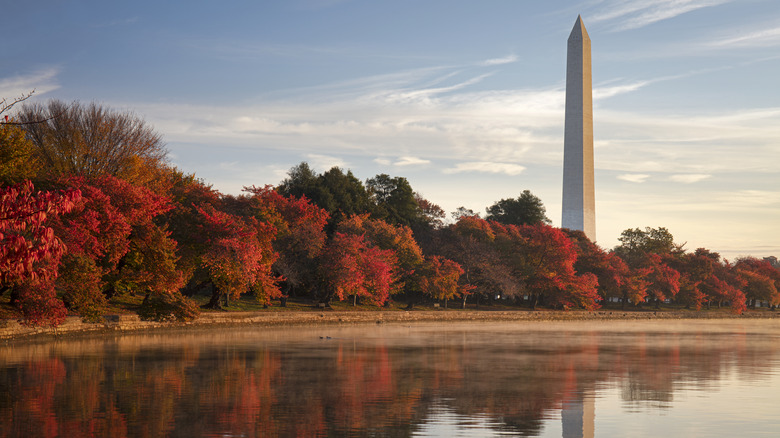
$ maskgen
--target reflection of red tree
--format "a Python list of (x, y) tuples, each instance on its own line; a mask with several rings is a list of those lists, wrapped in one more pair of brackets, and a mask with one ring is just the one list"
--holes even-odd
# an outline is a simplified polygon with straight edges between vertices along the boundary
[(55, 398), (57, 386), (61, 385), (66, 375), (65, 367), (61, 359), (48, 359), (40, 362), (30, 362), (25, 365), (21, 390), (18, 394), (16, 412), (20, 413), (2, 424), (11, 424), (14, 429), (9, 436), (30, 436), (55, 437), (60, 435), (58, 420), (55, 414)]

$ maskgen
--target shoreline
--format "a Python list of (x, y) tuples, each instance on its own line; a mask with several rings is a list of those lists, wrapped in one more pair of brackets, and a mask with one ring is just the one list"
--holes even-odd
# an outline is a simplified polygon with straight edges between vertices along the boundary
[(534, 321), (663, 320), (707, 319), (780, 319), (780, 312), (760, 311), (747, 311), (741, 315), (718, 311), (640, 310), (598, 310), (594, 311), (572, 310), (568, 311), (552, 310), (439, 310), (384, 311), (339, 311), (335, 310), (307, 311), (298, 310), (266, 312), (215, 312), (203, 313), (191, 322), (170, 322), (144, 321), (136, 314), (105, 315), (100, 323), (84, 323), (79, 316), (69, 316), (59, 327), (27, 327), (14, 320), (0, 320), (0, 341), (53, 339), (85, 335), (135, 333), (147, 331), (199, 329), (216, 327), (255, 326), (259, 327), (336, 325), (435, 322), (448, 323)]

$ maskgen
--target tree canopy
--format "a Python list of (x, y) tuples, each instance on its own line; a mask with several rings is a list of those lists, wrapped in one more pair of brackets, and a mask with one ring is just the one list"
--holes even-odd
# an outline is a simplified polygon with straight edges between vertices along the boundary
[(502, 199), (496, 202), (491, 206), (487, 208), (487, 215), (486, 219), (505, 224), (520, 225), (529, 225), (541, 223), (550, 225), (551, 221), (546, 215), (546, 209), (542, 203), (541, 199), (532, 194), (529, 190), (524, 190), (520, 196), (516, 198)]

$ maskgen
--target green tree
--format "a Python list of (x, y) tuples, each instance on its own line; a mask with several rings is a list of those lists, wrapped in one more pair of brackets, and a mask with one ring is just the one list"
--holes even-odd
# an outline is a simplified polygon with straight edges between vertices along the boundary
[(337, 222), (346, 217), (357, 214), (372, 213), (373, 205), (369, 194), (362, 182), (353, 175), (351, 171), (343, 172), (339, 167), (334, 167), (323, 174), (319, 175), (312, 171), (307, 163), (303, 162), (288, 171), (288, 177), (276, 188), (282, 195), (298, 197), (304, 196), (319, 207), (327, 211), (331, 217), (329, 229), (332, 232)]
[(409, 226), (427, 222), (423, 212), (407, 179), (402, 177), (391, 177), (386, 174), (381, 174), (367, 180), (366, 186), (376, 205), (374, 216), (393, 224)]
[(493, 220), (499, 223), (517, 225), (531, 225), (541, 223), (550, 225), (551, 221), (546, 215), (546, 209), (542, 203), (541, 199), (532, 194), (529, 190), (524, 190), (521, 195), (517, 198), (502, 199), (496, 202), (491, 206), (487, 208), (487, 220)]
[(656, 228), (647, 227), (643, 230), (637, 228), (624, 230), (618, 239), (620, 244), (613, 250), (632, 267), (637, 267), (644, 264), (648, 254), (652, 254), (665, 255), (675, 253), (682, 253), (682, 245), (675, 244), (673, 236), (666, 228), (662, 227)]

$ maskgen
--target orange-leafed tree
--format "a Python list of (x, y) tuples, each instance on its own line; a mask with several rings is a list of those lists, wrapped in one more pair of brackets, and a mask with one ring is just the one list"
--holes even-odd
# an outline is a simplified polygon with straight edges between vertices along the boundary
[(459, 279), (463, 275), (464, 271), (458, 263), (443, 257), (434, 255), (426, 258), (421, 270), (419, 284), (420, 289), (423, 294), (437, 300), (444, 300), (446, 309), (448, 300), (467, 295), (475, 288), (472, 286), (459, 283)]

